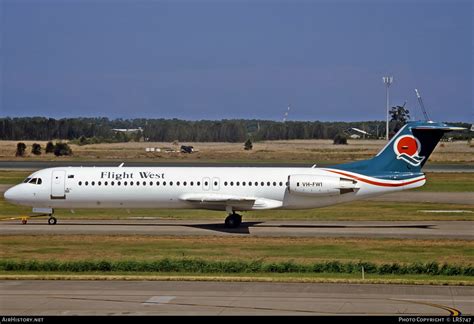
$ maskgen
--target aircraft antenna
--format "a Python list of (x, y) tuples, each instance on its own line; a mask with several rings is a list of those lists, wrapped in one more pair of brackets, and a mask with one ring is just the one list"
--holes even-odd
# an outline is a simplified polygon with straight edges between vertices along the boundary
[(418, 91), (419, 90), (415, 89), (416, 95), (420, 106), (425, 119), (425, 121), (430, 121), (430, 120), (424, 106), (421, 96)]

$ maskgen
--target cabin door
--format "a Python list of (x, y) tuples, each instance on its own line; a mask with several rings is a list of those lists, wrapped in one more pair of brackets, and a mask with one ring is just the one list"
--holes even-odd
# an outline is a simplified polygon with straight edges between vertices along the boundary
[(206, 177), (202, 179), (202, 187), (204, 191), (209, 191), (210, 187), (210, 178)]
[(65, 199), (65, 177), (66, 171), (62, 170), (57, 170), (59, 171), (53, 171), (52, 175), (51, 188), (51, 199)]

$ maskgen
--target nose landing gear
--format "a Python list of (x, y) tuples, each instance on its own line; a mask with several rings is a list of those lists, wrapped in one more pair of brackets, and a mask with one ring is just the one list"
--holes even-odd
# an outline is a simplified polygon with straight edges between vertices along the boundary
[(19, 219), (20, 219), (22, 224), (25, 225), (27, 224), (29, 219), (32, 218), (37, 217), (41, 217), (48, 216), (48, 224), (50, 225), (54, 225), (57, 223), (57, 219), (53, 216), (53, 213), (44, 213), (42, 214), (36, 215), (32, 215), (20, 216)]

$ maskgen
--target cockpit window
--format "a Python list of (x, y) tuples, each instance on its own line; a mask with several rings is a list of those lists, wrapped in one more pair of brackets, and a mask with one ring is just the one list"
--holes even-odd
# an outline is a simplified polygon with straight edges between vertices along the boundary
[(22, 182), (24, 183), (28, 183), (31, 179), (32, 178), (28, 177)]
[[(33, 178), (31, 179), (30, 179), (28, 183), (31, 184), (38, 184), (38, 185), (42, 183), (42, 179), (40, 178)], [(26, 183), (26, 180), (25, 181)]]

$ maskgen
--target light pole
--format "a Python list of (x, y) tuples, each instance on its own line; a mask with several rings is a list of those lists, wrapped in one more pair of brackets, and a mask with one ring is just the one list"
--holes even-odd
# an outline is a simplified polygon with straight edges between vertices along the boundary
[(388, 142), (389, 138), (389, 88), (393, 81), (393, 76), (385, 76), (384, 78), (383, 76), (383, 81), (386, 86), (386, 107), (387, 111), (386, 122), (386, 139)]

